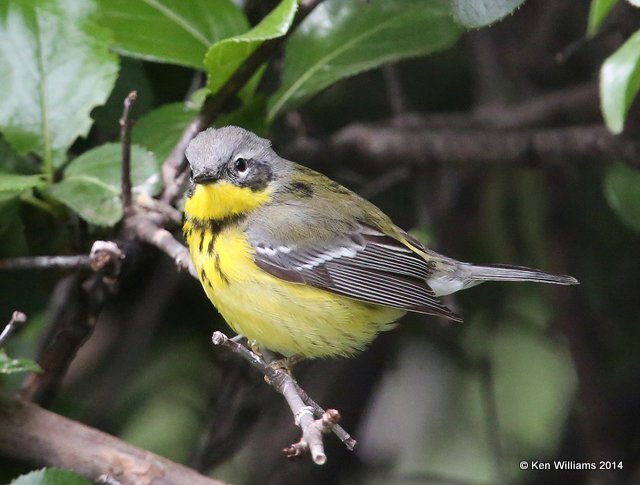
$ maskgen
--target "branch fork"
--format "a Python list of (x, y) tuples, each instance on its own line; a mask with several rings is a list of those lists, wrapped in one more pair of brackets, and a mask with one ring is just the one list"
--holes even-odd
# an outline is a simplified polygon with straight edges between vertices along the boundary
[(324, 449), (322, 435), (332, 431), (345, 445), (349, 450), (353, 450), (356, 444), (355, 440), (339, 425), (340, 415), (338, 411), (334, 409), (324, 410), (304, 392), (288, 371), (269, 364), (259, 355), (242, 344), (236, 339), (230, 339), (224, 333), (217, 331), (212, 334), (213, 345), (226, 347), (246, 360), (264, 375), (268, 383), (285, 398), (292, 412), (295, 424), (301, 428), (302, 434), (301, 440), (282, 450), (290, 460), (309, 453), (314, 463), (320, 465), (325, 464), (327, 459)]

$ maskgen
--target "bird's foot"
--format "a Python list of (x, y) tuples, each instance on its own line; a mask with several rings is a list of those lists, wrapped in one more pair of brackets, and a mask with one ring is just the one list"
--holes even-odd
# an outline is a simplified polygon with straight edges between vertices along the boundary
[(273, 369), (277, 371), (280, 370), (286, 371), (289, 375), (293, 377), (293, 366), (298, 363), (305, 359), (300, 355), (294, 355), (289, 357), (284, 357), (284, 358), (271, 361), (268, 365)]

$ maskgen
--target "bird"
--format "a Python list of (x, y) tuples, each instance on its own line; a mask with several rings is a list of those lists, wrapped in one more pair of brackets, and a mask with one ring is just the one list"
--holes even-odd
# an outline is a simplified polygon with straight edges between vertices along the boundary
[(186, 155), (191, 171), (190, 183), (185, 196), (183, 231), (197, 275), (207, 296), (233, 330), (264, 348), (288, 358), (349, 357), (366, 348), (380, 332), (394, 328), (404, 313), (415, 312), (461, 322), (462, 318), (438, 298), (487, 281), (522, 281), (568, 285), (579, 284), (572, 276), (552, 274), (526, 267), (503, 265), (477, 265), (452, 259), (428, 248), (407, 232), (395, 225), (377, 206), (319, 172), (280, 157), (273, 149), (270, 141), (239, 127), (227, 126), (203, 130), (187, 146)]

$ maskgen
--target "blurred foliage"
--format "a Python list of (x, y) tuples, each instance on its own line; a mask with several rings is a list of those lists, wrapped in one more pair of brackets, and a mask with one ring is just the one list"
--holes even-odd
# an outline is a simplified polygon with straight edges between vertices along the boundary
[(11, 374), (21, 372), (41, 372), (41, 370), (37, 363), (36, 363), (30, 359), (10, 359), (4, 350), (0, 348), (0, 374)]
[(602, 107), (605, 120), (612, 133), (621, 133), (628, 111), (640, 88), (640, 30), (634, 34), (613, 54), (606, 60), (601, 69), (601, 89)]
[[(577, 290), (486, 284), (455, 297), (466, 323), (442, 328), (430, 318), (412, 315), (365, 354), (349, 361), (302, 364), (301, 376), (322, 403), (338, 407), (362, 446), (354, 458), (336, 445), (321, 471), (306, 464), (287, 465), (278, 451), (297, 438), (284, 403), (236, 359), (209, 348), (209, 335), (224, 325), (191, 277), (177, 274), (165, 256), (146, 250), (102, 311), (93, 334), (75, 359), (53, 408), (172, 459), (197, 466), (219, 478), (240, 483), (428, 483), (450, 481), (478, 484), (519, 481), (548, 483), (549, 477), (519, 470), (520, 460), (574, 460), (625, 459), (627, 478), (636, 466), (640, 421), (632, 416), (640, 402), (633, 377), (639, 370), (636, 283), (640, 265), (637, 253), (640, 224), (640, 177), (638, 169), (603, 159), (601, 166), (525, 167), (442, 166), (411, 169), (371, 199), (403, 226), (447, 255), (470, 261), (524, 264), (574, 274), (582, 283)], [(0, 7), (0, 257), (86, 253), (94, 240), (120, 238), (120, 146), (116, 143), (123, 98), (132, 89), (138, 90), (133, 133), (132, 173), (135, 193), (158, 194), (161, 165), (209, 93), (217, 91), (238, 65), (266, 40), (286, 35), (298, 6), (294, 0), (259, 2), (157, 0), (153, 2), (98, 0), (5, 0)], [(390, 119), (389, 80), (378, 68), (393, 63), (408, 112), (474, 115), (488, 90), (500, 101), (516, 100), (599, 79), (602, 116), (613, 134), (638, 127), (634, 100), (640, 87), (640, 40), (637, 22), (618, 35), (619, 15), (634, 21), (634, 7), (624, 2), (592, 0), (589, 5), (564, 1), (560, 15), (548, 17), (549, 3), (539, 0), (369, 0), (328, 0), (320, 4), (284, 42), (283, 55), (257, 72), (215, 124), (236, 124), (268, 136), (284, 147), (293, 137), (326, 136), (351, 123)], [(29, 314), (29, 324), (0, 352), (0, 374), (9, 369), (29, 370), (27, 359), (37, 357), (54, 304), (50, 299), (61, 272), (1, 271), (0, 276), (0, 324), (17, 308)], [(347, 167), (325, 159), (317, 168), (363, 193), (390, 174), (355, 162)], [(21, 465), (0, 459), (0, 482), (16, 477)], [(580, 48), (564, 65), (553, 64), (553, 55), (578, 41)], [(22, 374), (2, 377), (2, 385), (15, 390)], [(594, 456), (593, 449), (615, 451), (615, 456)], [(14, 483), (58, 483), (20, 478)], [(51, 470), (36, 474), (55, 480)], [(465, 28), (483, 28), (480, 32), (463, 33)]]
[(10, 482), (10, 485), (89, 485), (91, 482), (79, 474), (66, 470), (51, 468), (47, 468), (40, 470), (31, 472), (21, 476)]

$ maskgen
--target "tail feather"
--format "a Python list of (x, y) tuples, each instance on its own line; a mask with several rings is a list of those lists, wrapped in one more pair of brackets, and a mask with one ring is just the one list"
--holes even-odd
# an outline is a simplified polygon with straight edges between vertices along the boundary
[(558, 275), (548, 273), (535, 269), (524, 267), (505, 265), (485, 265), (481, 266), (471, 265), (469, 279), (472, 283), (484, 281), (523, 281), (565, 285), (574, 285), (579, 284), (578, 280), (568, 275)]

